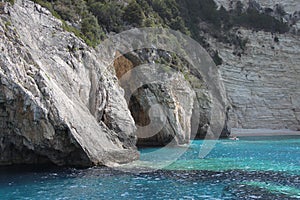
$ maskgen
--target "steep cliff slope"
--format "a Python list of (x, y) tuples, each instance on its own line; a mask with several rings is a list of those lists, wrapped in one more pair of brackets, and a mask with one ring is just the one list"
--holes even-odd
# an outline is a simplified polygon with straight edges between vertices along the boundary
[(262, 128), (285, 129), (299, 130), (300, 128), (300, 68), (300, 39), (298, 36), (287, 34), (277, 36), (279, 43), (274, 41), (275, 36), (270, 33), (262, 32), (254, 32), (250, 30), (241, 29), (239, 31), (244, 38), (248, 38), (245, 53), (240, 57), (233, 54), (234, 49), (228, 45), (212, 42), (215, 46), (224, 62), (220, 67), (221, 72), (229, 100), (232, 105), (231, 116), (232, 126), (240, 128)]
[[(129, 111), (121, 89), (118, 85), (114, 76), (106, 70), (105, 66), (97, 56), (96, 52), (72, 34), (62, 29), (62, 23), (51, 15), (49, 11), (30, 1), (17, 0), (14, 5), (3, 10), (0, 21), (0, 47), (1, 51), (0, 58), (0, 120), (1, 124), (0, 139), (0, 164), (35, 163), (51, 162), (60, 165), (69, 165), (88, 166), (98, 164), (110, 165), (116, 163), (127, 162), (138, 158), (138, 154), (135, 148), (135, 125)], [(108, 120), (102, 121), (104, 115)]]
[[(141, 145), (165, 145), (172, 141), (176, 144), (184, 144), (189, 142), (191, 132), (200, 137), (226, 135), (230, 132), (230, 127), (245, 128), (263, 128), (300, 130), (300, 81), (300, 56), (300, 40), (298, 35), (290, 33), (280, 34), (272, 34), (268, 32), (251, 30), (234, 26), (229, 30), (214, 34), (214, 22), (201, 21), (199, 32), (206, 47), (212, 50), (220, 64), (218, 68), (214, 65), (201, 66), (198, 62), (192, 68), (183, 58), (187, 51), (177, 55), (171, 54), (184, 46), (188, 48), (194, 60), (213, 61), (199, 55), (200, 44), (192, 45), (180, 35), (181, 45), (169, 39), (171, 34), (154, 36), (141, 29), (133, 29), (130, 39), (127, 35), (111, 36), (109, 45), (93, 49), (72, 33), (64, 31), (67, 25), (56, 18), (47, 10), (39, 5), (27, 0), (17, 0), (12, 8), (6, 3), (0, 4), (0, 134), (0, 165), (24, 163), (54, 163), (58, 165), (67, 165), (88, 166), (100, 164), (109, 165), (131, 161), (139, 157), (135, 146), (137, 141)], [(124, 74), (140, 65), (153, 63), (163, 64), (170, 68), (160, 68), (167, 72), (171, 69), (180, 73), (169, 73), (171, 82), (166, 84), (163, 78), (154, 84), (150, 83), (139, 87), (129, 84), (137, 78), (146, 80), (159, 72), (153, 67), (138, 77), (131, 75), (124, 79)], [(166, 117), (154, 109), (154, 119), (163, 123), (164, 127), (144, 126), (151, 122), (149, 110), (155, 104), (160, 105)], [(160, 46), (165, 40), (174, 47), (168, 50)], [(153, 129), (160, 128), (157, 134), (149, 137)], [(229, 7), (228, 1), (219, 1), (219, 3)], [(129, 53), (121, 50), (123, 47), (130, 49)], [(145, 43), (145, 47), (132, 47)], [(224, 82), (224, 88), (220, 76)]]
[[(300, 40), (299, 35), (290, 33), (280, 34), (273, 34), (269, 32), (259, 31), (254, 31), (241, 28), (237, 28), (236, 32), (239, 37), (247, 41), (244, 53), (239, 55), (235, 54), (235, 49), (232, 45), (219, 42), (212, 38), (209, 42), (213, 48), (217, 50), (224, 63), (219, 66), (225, 86), (227, 95), (231, 104), (231, 108), (229, 117), (232, 127), (241, 128), (260, 128), (300, 130), (300, 106), (299, 102), (300, 96)], [(291, 13), (300, 10), (298, 1), (288, 1), (280, 2), (285, 10)], [(256, 1), (263, 6), (274, 8), (276, 1)], [(228, 8), (231, 1), (216, 1)], [(246, 5), (249, 1), (242, 1)]]
[[(111, 66), (112, 62), (122, 43), (133, 52), (133, 45), (137, 43), (149, 45), (145, 49), (152, 49), (152, 42), (138, 38), (151, 38), (148, 31), (134, 30), (131, 38), (113, 37), (95, 49), (89, 47), (80, 39), (72, 33), (64, 31), (64, 24), (56, 18), (46, 9), (31, 1), (17, 0), (13, 6), (1, 2), (0, 34), (0, 47), (1, 51), (0, 60), (0, 129), (0, 165), (51, 163), (62, 165), (89, 166), (94, 165), (113, 165), (117, 163), (129, 162), (138, 158), (138, 153), (135, 146), (139, 136), (139, 144), (166, 145), (172, 141), (175, 145), (188, 143), (191, 135), (191, 121), (194, 105), (195, 88), (201, 109), (197, 109), (198, 115), (197, 128), (202, 128), (203, 136), (208, 132), (213, 136), (221, 133), (225, 120), (225, 112), (224, 91), (219, 80), (220, 76), (213, 63), (212, 59), (208, 59), (209, 67), (197, 68), (194, 77), (197, 81), (190, 82), (198, 86), (191, 87), (186, 79), (192, 77), (186, 76), (179, 70), (171, 74), (171, 83), (165, 84), (163, 79), (159, 79), (159, 84), (149, 84), (137, 89), (140, 94), (133, 97), (138, 97), (138, 101), (126, 101), (123, 90), (120, 86), (114, 70)], [(165, 120), (157, 135), (149, 137), (146, 128), (140, 127), (136, 132), (136, 125), (131, 113), (135, 118), (137, 125), (143, 120), (141, 116), (148, 117), (148, 109), (156, 104), (161, 106), (167, 118), (162, 118), (161, 113), (155, 112), (154, 116), (159, 120)], [(200, 57), (201, 62), (206, 62), (207, 53), (201, 49), (204, 53), (204, 57)], [(124, 59), (119, 62), (119, 67), (127, 67)], [(154, 62), (150, 55), (145, 54), (148, 63)], [(155, 39), (165, 40), (166, 35), (162, 34)], [(206, 80), (210, 80), (210, 87), (214, 90), (208, 90)], [(120, 78), (123, 74), (116, 69), (116, 75)], [(145, 73), (144, 78), (156, 76)], [(172, 46), (174, 51), (183, 47)], [(154, 129), (147, 127), (152, 134)], [(157, 48), (164, 48), (158, 46), (163, 43), (157, 43)], [(181, 65), (186, 70), (188, 66)], [(198, 52), (190, 48), (193, 53)], [(201, 125), (198, 124), (202, 118)], [(128, 108), (129, 103), (131, 114)], [(105, 46), (106, 42), (110, 45)]]

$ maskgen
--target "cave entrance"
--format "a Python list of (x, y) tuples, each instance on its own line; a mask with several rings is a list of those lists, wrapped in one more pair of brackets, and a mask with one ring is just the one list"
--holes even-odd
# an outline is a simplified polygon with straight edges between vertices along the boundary
[[(189, 143), (189, 140), (194, 138), (201, 134), (205, 134), (207, 130), (208, 118), (208, 112), (203, 108), (209, 103), (209, 99), (205, 92), (205, 85), (200, 74), (195, 70), (190, 70), (188, 62), (177, 56), (163, 50), (149, 49), (144, 49), (124, 54), (117, 52), (113, 65), (121, 86), (125, 91), (125, 98), (127, 98), (128, 107), (137, 126), (143, 127), (143, 133), (137, 133), (138, 138), (137, 142), (137, 146), (164, 146), (170, 144), (179, 145)], [(148, 83), (137, 87), (133, 86), (136, 78), (145, 79), (149, 78), (148, 76), (154, 76), (157, 74), (150, 72), (143, 74), (136, 74), (133, 70), (145, 63), (163, 63), (159, 70), (170, 76), (170, 83), (164, 84), (164, 77), (158, 77), (159, 81), (155, 83)], [(160, 115), (158, 110), (151, 114), (151, 107), (158, 104), (161, 106)], [(199, 107), (198, 100), (206, 102), (201, 104), (202, 110)], [(160, 126), (160, 130), (153, 134), (154, 130)], [(157, 120), (157, 126), (150, 126)], [(199, 89), (198, 93), (194, 93), (194, 88)], [(165, 120), (162, 115), (166, 116)]]

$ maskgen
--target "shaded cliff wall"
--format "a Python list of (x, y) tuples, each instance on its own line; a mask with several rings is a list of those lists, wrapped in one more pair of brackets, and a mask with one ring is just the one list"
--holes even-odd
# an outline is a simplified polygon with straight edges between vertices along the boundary
[[(279, 4), (283, 6), (288, 13), (293, 13), (296, 11), (300, 11), (300, 5), (298, 0), (283, 0), (285, 1), (279, 0), (254, 0), (258, 3), (263, 7), (273, 8), (276, 4)], [(250, 0), (213, 0), (219, 5), (223, 5), (226, 9), (230, 9), (233, 6), (235, 6), (236, 2), (240, 1), (241, 2), (245, 5), (247, 5), (249, 1)]]
[[(300, 25), (300, 4), (298, 0), (283, 0), (285, 1), (279, 0), (214, 0), (219, 7), (222, 6), (227, 10), (234, 9), (236, 6), (237, 2), (241, 2), (245, 8), (243, 9), (247, 9), (249, 5), (250, 4), (257, 9), (261, 11), (265, 9), (275, 11), (275, 15), (282, 15), (284, 21), (287, 21), (298, 33), (299, 35)], [(286, 13), (276, 13), (276, 12), (277, 7), (280, 11), (283, 8)], [(277, 17), (279, 16), (274, 16)]]

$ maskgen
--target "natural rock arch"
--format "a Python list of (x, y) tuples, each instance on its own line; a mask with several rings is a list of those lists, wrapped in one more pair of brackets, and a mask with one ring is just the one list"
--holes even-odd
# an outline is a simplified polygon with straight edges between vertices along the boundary
[[(224, 128), (227, 129), (226, 104), (226, 98), (224, 88), (217, 68), (208, 54), (198, 43), (189, 37), (176, 31), (157, 28), (145, 28), (141, 29), (134, 29), (120, 33), (111, 37), (100, 45), (98, 51), (107, 63), (110, 63), (109, 66), (114, 66), (117, 74), (118, 78), (128, 71), (138, 66), (138, 64), (142, 64), (140, 56), (135, 53), (144, 49), (160, 50), (177, 54), (190, 64), (183, 70), (188, 70), (190, 74), (198, 74), (198, 79), (201, 79), (202, 83), (205, 84), (207, 94), (204, 96), (208, 111), (205, 114), (208, 119), (208, 124), (202, 124), (202, 127), (197, 127), (197, 131), (205, 133), (201, 137), (219, 137), (223, 131), (225, 134)], [(203, 114), (203, 110), (195, 110), (198, 108), (193, 108), (193, 116), (198, 118), (191, 120), (198, 124), (201, 119), (200, 113)], [(203, 91), (197, 91), (197, 87), (192, 85), (192, 89), (196, 92), (198, 100), (195, 105), (199, 106), (199, 102), (203, 100), (201, 97), (204, 93)], [(121, 62), (123, 58), (124, 63)]]

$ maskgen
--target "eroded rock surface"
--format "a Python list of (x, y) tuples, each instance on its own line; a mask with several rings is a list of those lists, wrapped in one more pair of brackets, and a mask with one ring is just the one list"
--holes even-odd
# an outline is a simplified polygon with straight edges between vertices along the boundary
[(213, 40), (209, 42), (216, 49), (218, 49), (220, 57), (223, 59), (223, 64), (219, 66), (224, 83), (229, 101), (231, 105), (230, 116), (230, 123), (232, 127), (253, 129), (260, 128), (300, 130), (300, 106), (299, 102), (300, 96), (300, 41), (299, 36), (291, 34), (283, 34), (277, 35), (261, 31), (257, 32), (250, 30), (241, 29), (237, 30), (242, 38), (247, 38), (246, 51), (240, 57), (233, 54), (234, 50), (232, 46), (222, 43), (218, 43)]
[[(212, 138), (219, 137), (219, 135), (225, 136), (230, 133), (230, 128), (227, 123), (226, 118), (226, 110), (224, 101), (226, 100), (224, 88), (220, 85), (218, 70), (214, 71), (212, 76), (216, 76), (215, 83), (223, 104), (221, 105), (216, 104), (218, 101), (209, 89), (206, 82), (202, 76), (202, 72), (200, 67), (193, 68), (187, 61), (169, 52), (151, 48), (153, 49), (142, 49), (131, 52), (117, 58), (114, 63), (114, 67), (123, 87), (128, 95), (132, 95), (129, 103), (129, 107), (134, 118), (137, 124), (141, 126), (148, 126), (148, 128), (143, 130), (144, 136), (138, 138), (138, 145), (165, 145), (174, 139), (174, 144), (183, 144), (188, 142), (190, 138), (196, 137), (201, 138), (207, 137)], [(165, 120), (161, 117), (157, 122), (164, 125), (157, 130), (151, 126), (151, 118), (149, 115), (149, 108), (159, 105), (164, 109), (163, 113), (155, 113), (154, 118), (160, 118), (156, 116), (167, 116)], [(150, 63), (149, 68), (145, 68), (142, 73), (136, 73), (135, 69)], [(148, 79), (142, 87), (135, 87), (138, 80), (134, 79), (144, 80)], [(218, 129), (211, 130), (211, 126), (216, 127), (216, 121), (222, 123)], [(160, 77), (159, 69), (165, 74), (169, 74), (171, 77)], [(153, 77), (157, 77), (154, 85), (150, 83)], [(146, 135), (156, 131), (158, 133), (150, 137)], [(205, 66), (209, 69), (210, 66)]]
[[(211, 46), (218, 51), (223, 63), (219, 68), (221, 72), (229, 102), (232, 105), (228, 115), (231, 126), (236, 128), (257, 129), (263, 128), (268, 129), (283, 129), (300, 130), (300, 106), (299, 102), (300, 96), (300, 81), (299, 83), (300, 75), (300, 50), (300, 40), (299, 36), (300, 24), (300, 5), (298, 0), (289, 0), (285, 1), (271, 0), (240, 0), (246, 10), (249, 5), (261, 12), (267, 12), (278, 19), (289, 23), (291, 28), (289, 33), (282, 34), (259, 31), (255, 31), (237, 27), (236, 33), (241, 38), (247, 42), (245, 46), (245, 51), (239, 54), (235, 53), (236, 49), (230, 45), (218, 42), (214, 39), (210, 39)], [(227, 10), (234, 9), (238, 0), (214, 0), (220, 6), (224, 6)], [(286, 12), (278, 13), (278, 10)]]
[(0, 24), (0, 83), (0, 152), (0, 165), (6, 164), (29, 163), (41, 163), (50, 162), (60, 165), (75, 165), (79, 166), (102, 165), (111, 165), (130, 161), (138, 158), (138, 154), (135, 148), (135, 125), (123, 96), (123, 90), (118, 86), (117, 78), (108, 71), (105, 66), (97, 56), (97, 53), (72, 34), (62, 29), (62, 23), (51, 15), (49, 11), (30, 1), (17, 0), (13, 7), (8, 7), (8, 12), (1, 15)]
[[(146, 67), (146, 65), (141, 71), (137, 71), (138, 65), (141, 65), (142, 61), (137, 55), (131, 55), (127, 55), (132, 59), (132, 61), (122, 55), (117, 58), (114, 62), (114, 66), (122, 87), (124, 88), (129, 101), (128, 102), (130, 110), (138, 127), (137, 133), (138, 141), (137, 145), (148, 146), (161, 146), (169, 144), (178, 145), (189, 143), (191, 132), (191, 119), (194, 101), (195, 97), (195, 93), (182, 74), (177, 72), (169, 72), (163, 71), (163, 69), (154, 65)], [(151, 56), (145, 55), (149, 58)]]

